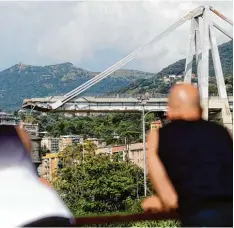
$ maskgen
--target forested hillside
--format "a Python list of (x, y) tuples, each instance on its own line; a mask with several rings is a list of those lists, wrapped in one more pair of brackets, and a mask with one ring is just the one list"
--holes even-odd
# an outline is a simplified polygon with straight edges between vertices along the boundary
[[(35, 66), (20, 64), (15, 65), (10, 68), (0, 72), (0, 109), (12, 110), (19, 108), (25, 98), (40, 97), (58, 95), (62, 95), (70, 91), (97, 75), (99, 73), (85, 70), (77, 67), (70, 63), (64, 63), (50, 66)], [(99, 94), (104, 94), (121, 89), (122, 88), (128, 86), (136, 80), (142, 78), (148, 78), (153, 76), (155, 74), (132, 70), (119, 70), (110, 75), (110, 76), (91, 88), (85, 93), (82, 95), (92, 94), (90, 95)]]
[[(186, 59), (182, 59), (168, 66), (151, 78), (147, 79), (140, 79), (131, 84), (128, 88), (124, 88), (120, 91), (123, 93), (132, 93), (130, 94), (139, 93), (149, 92), (162, 93), (167, 93), (173, 83), (174, 82), (166, 84), (162, 81), (163, 76), (172, 75), (179, 75), (183, 74), (185, 66)], [(219, 50), (222, 67), (224, 76), (228, 78), (228, 82), (232, 82), (233, 69), (233, 43), (234, 42), (230, 41), (219, 46)], [(210, 51), (209, 60), (209, 68), (210, 76), (214, 78), (215, 75), (214, 70), (212, 57)], [(193, 67), (193, 73), (197, 75), (195, 58), (194, 56), (193, 64), (192, 69)], [(210, 82), (212, 87), (215, 87), (215, 79), (210, 78)], [(228, 86), (232, 86), (232, 83)], [(195, 81), (196, 83), (196, 78)], [(231, 90), (233, 89), (228, 89)]]

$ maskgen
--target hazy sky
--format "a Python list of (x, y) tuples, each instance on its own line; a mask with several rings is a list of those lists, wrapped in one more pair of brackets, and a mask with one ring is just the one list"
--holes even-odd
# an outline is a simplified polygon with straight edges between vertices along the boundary
[[(204, 4), (204, 2), (184, 3), (169, 1), (132, 1), (126, 2), (106, 1), (102, 2), (94, 1), (84, 1), (80, 2), (0, 2), (0, 26), (1, 30), (0, 43), (0, 70), (20, 62), (27, 64), (38, 65), (46, 65), (64, 62), (71, 62), (79, 67), (95, 71), (99, 71), (103, 70), (131, 52), (164, 30), (183, 16), (189, 11), (200, 5)], [(187, 22), (185, 25), (175, 31), (169, 36), (146, 51), (136, 59), (123, 68), (136, 69), (147, 71), (156, 72), (171, 63), (185, 57), (188, 44), (188, 38), (190, 22)], [(231, 1), (213, 2), (208, 3), (227, 16), (232, 19), (233, 15), (233, 6)], [(232, 27), (214, 15), (213, 17), (217, 24), (225, 26), (228, 31), (232, 32)], [(218, 31), (216, 33), (219, 44), (230, 40)]]

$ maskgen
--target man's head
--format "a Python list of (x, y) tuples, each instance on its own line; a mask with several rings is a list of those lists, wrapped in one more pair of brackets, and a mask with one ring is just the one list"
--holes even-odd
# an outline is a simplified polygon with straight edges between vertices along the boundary
[(168, 119), (173, 120), (180, 119), (189, 120), (193, 120), (200, 119), (202, 115), (202, 109), (200, 103), (200, 99), (199, 92), (197, 88), (189, 84), (178, 84), (180, 85), (175, 85), (171, 90), (168, 101), (168, 111), (167, 116), (168, 114)]

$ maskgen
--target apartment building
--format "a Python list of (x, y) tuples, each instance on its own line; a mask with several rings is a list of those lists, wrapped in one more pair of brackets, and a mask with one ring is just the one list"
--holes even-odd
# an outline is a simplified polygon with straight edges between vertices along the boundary
[(98, 148), (103, 147), (107, 146), (106, 145), (106, 141), (105, 143), (102, 139), (94, 138), (87, 138), (87, 141), (93, 142)]
[(44, 147), (52, 153), (58, 153), (59, 151), (59, 144), (60, 138), (48, 137), (43, 137), (41, 143), (42, 147)]
[(176, 77), (176, 75), (169, 75), (170, 80), (171, 79), (175, 79)]
[(67, 135), (63, 136), (60, 136), (59, 145), (59, 151), (63, 151), (66, 147), (70, 146), (74, 143), (80, 143), (82, 138), (81, 136), (75, 135)]
[(37, 124), (27, 123), (23, 122), (22, 124), (21, 122), (23, 129), (25, 129), (28, 133), (30, 135), (35, 136), (39, 136), (39, 125)]
[(59, 162), (58, 153), (49, 153), (42, 157), (41, 174), (41, 176), (48, 180), (49, 182), (53, 181), (56, 176), (57, 176), (58, 164)]
[(143, 143), (133, 143), (135, 144), (130, 144), (128, 148), (124, 145), (109, 147), (97, 148), (96, 153), (97, 154), (110, 154), (114, 155), (119, 154), (120, 158), (124, 160), (123, 161), (127, 159), (127, 158), (132, 162), (138, 166), (142, 168), (144, 167), (144, 158)]
[(96, 149), (95, 154), (112, 154), (112, 147), (101, 147), (103, 148), (100, 147)]
[(144, 158), (143, 143), (137, 143), (133, 144), (130, 144), (129, 153), (129, 160), (131, 161), (138, 166), (142, 168), (144, 167)]
[(31, 157), (33, 164), (34, 162), (35, 167), (37, 170), (37, 172), (41, 172), (38, 169), (41, 164), (41, 156), (40, 152), (41, 148), (41, 138), (36, 136), (30, 135), (31, 142), (32, 144)]
[(18, 125), (19, 121), (20, 121), (20, 119), (16, 117), (12, 114), (7, 113), (3, 112), (0, 111), (0, 125)]

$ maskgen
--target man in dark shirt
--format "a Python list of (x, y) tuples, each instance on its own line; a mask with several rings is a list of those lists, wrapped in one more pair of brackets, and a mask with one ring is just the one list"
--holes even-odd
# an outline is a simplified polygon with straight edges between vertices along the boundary
[(168, 117), (172, 122), (158, 131), (152, 131), (148, 137), (148, 162), (149, 174), (153, 185), (159, 197), (151, 197), (145, 200), (142, 205), (145, 210), (166, 210), (177, 209), (183, 226), (232, 226), (233, 221), (233, 141), (230, 135), (226, 129), (218, 124), (206, 121), (202, 119), (202, 109), (200, 103), (199, 91), (191, 85), (185, 84), (174, 86), (171, 91), (168, 102)]

